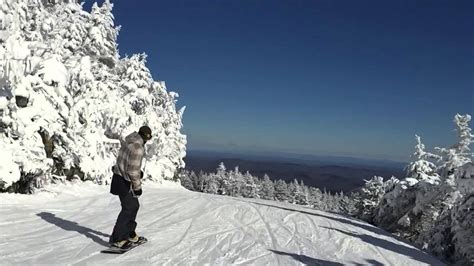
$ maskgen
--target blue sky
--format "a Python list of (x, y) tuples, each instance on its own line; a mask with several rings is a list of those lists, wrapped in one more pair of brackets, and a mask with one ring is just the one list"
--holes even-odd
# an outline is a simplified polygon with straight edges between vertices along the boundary
[(179, 106), (186, 105), (183, 132), (188, 135), (188, 149), (205, 149), (231, 151), (285, 152), (324, 155), (345, 155), (369, 158), (407, 160), (415, 143), (414, 134), (419, 134), (429, 148), (450, 145), (455, 141), (452, 119), (457, 112), (474, 114), (474, 29), (474, 1), (337, 1), (223, 0), (217, 1), (150, 0), (146, 1), (113, 1), (116, 24), (122, 25), (119, 37), (120, 55), (144, 52), (148, 54), (148, 64), (154, 79), (166, 81), (168, 89), (180, 93)]

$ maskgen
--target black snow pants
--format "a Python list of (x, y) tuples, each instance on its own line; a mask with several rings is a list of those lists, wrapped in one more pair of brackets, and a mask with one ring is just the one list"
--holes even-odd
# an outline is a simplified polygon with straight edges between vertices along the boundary
[[(139, 203), (138, 198), (134, 197), (130, 190), (125, 192), (118, 194), (121, 204), (122, 209), (118, 216), (111, 236), (109, 242), (112, 243), (119, 241), (126, 240), (130, 237), (132, 237), (135, 235), (135, 231), (137, 224), (135, 220), (139, 209)], [(127, 182), (123, 185), (128, 185), (128, 189), (130, 183), (124, 179), (119, 175), (114, 174), (112, 182), (112, 187), (114, 187), (114, 182)]]

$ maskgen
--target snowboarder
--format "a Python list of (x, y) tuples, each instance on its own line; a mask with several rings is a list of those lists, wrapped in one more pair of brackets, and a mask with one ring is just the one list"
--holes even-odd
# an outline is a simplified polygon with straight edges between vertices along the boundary
[(142, 195), (141, 179), (143, 178), (143, 173), (141, 170), (141, 166), (145, 151), (144, 146), (147, 141), (151, 139), (152, 135), (151, 129), (147, 126), (142, 126), (138, 132), (132, 133), (125, 138), (125, 142), (122, 142), (113, 171), (110, 193), (119, 196), (122, 208), (119, 214), (111, 236), (109, 240), (113, 247), (128, 249), (135, 244), (146, 241), (145, 237), (139, 237), (135, 231), (137, 224), (135, 221), (139, 207), (138, 197)]

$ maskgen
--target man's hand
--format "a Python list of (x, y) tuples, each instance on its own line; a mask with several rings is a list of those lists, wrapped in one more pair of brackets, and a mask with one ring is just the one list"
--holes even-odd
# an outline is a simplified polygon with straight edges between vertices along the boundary
[(136, 196), (141, 196), (142, 194), (142, 189), (138, 189), (140, 190), (135, 190), (133, 191)]

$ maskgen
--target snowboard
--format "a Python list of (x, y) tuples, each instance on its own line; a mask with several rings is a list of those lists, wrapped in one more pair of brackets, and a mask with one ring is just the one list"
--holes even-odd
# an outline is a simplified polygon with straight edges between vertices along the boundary
[(131, 244), (128, 248), (121, 248), (115, 247), (113, 246), (107, 249), (101, 251), (101, 253), (116, 254), (123, 254), (149, 241), (146, 238), (142, 237), (140, 237), (139, 241), (136, 243)]

